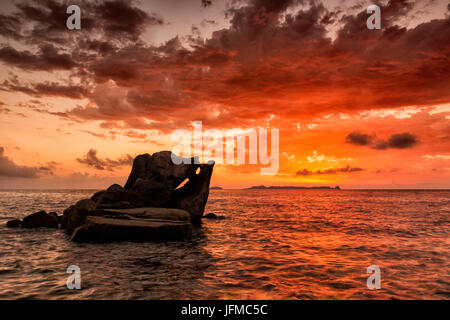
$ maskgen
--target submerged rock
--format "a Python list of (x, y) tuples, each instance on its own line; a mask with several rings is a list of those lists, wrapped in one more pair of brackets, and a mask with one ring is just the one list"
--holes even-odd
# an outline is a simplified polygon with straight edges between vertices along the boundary
[(22, 223), (22, 227), (27, 228), (38, 228), (42, 227), (51, 228), (57, 228), (57, 219), (55, 216), (44, 211), (40, 211), (29, 215), (23, 219)]
[(16, 228), (21, 226), (22, 222), (21, 220), (17, 219), (13, 220), (11, 220), (6, 223), (6, 227), (11, 228)]
[(208, 214), (204, 216), (204, 218), (211, 219), (216, 219), (221, 220), (225, 219), (225, 216), (217, 215), (214, 213), (208, 213)]
[(85, 242), (89, 241), (98, 242), (121, 241), (165, 241), (189, 239), (192, 235), (192, 225), (187, 221), (160, 220), (136, 218), (126, 219), (118, 219), (94, 216), (90, 216), (86, 218), (86, 223), (82, 226), (78, 227), (73, 234), (71, 240), (75, 242)]

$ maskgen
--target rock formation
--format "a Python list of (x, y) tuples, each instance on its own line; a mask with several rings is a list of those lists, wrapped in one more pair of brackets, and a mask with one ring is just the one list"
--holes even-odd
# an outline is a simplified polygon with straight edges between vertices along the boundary
[(217, 215), (214, 213), (208, 213), (208, 214), (204, 216), (204, 218), (209, 219), (213, 219), (222, 220), (226, 218), (226, 217), (221, 215)]
[(92, 215), (92, 213), (96, 208), (95, 202), (89, 199), (79, 200), (74, 206), (70, 207), (64, 211), (63, 220), (62, 225), (63, 223), (63, 228), (66, 228), (68, 233), (72, 234), (75, 229), (80, 226), (84, 223), (87, 216)]
[(21, 226), (22, 222), (22, 221), (18, 219), (14, 219), (14, 220), (7, 221), (6, 226), (8, 228), (17, 228)]
[(65, 210), (61, 222), (61, 227), (66, 229), (71, 236), (73, 241), (98, 241), (127, 240), (136, 241), (159, 240), (172, 240), (189, 238), (192, 233), (192, 224), (199, 224), (203, 215), (209, 193), (210, 180), (212, 175), (214, 164), (194, 164), (194, 158), (190, 159), (191, 164), (174, 164), (172, 160), (172, 153), (168, 151), (162, 151), (152, 155), (146, 154), (140, 155), (135, 158), (129, 178), (123, 188), (119, 185), (115, 184), (103, 191), (97, 192), (89, 199), (82, 200)]
[(57, 217), (44, 211), (40, 211), (35, 213), (34, 213), (24, 218), (21, 225), (25, 228), (38, 228), (42, 227), (51, 228), (57, 228), (58, 224), (57, 221)]
[[(190, 213), (192, 223), (199, 223), (203, 214), (209, 193), (209, 186), (214, 164), (194, 164), (194, 158), (190, 159), (193, 164), (183, 164), (177, 165), (173, 163), (171, 151), (162, 151), (152, 155), (146, 154), (140, 155), (135, 158), (129, 178), (123, 188), (119, 185), (115, 184), (111, 186), (106, 190), (95, 193), (91, 198), (95, 203), (97, 208), (129, 208), (148, 207), (177, 208), (186, 210)], [(181, 187), (177, 189), (185, 180), (189, 181)]]
[[(104, 216), (88, 216), (84, 224), (76, 229), (72, 235), (71, 240), (75, 242), (94, 241), (98, 242), (117, 241), (163, 241), (189, 239), (192, 234), (192, 225), (189, 221), (189, 213), (183, 210), (176, 209), (154, 208), (142, 208), (138, 209), (130, 209), (110, 211), (105, 211), (101, 213)], [(173, 213), (167, 210), (175, 210)], [(134, 212), (129, 210), (135, 210)]]
[(48, 213), (44, 211), (37, 212), (25, 217), (23, 221), (17, 220), (7, 221), (7, 227), (37, 228), (41, 227), (56, 228), (60, 225), (71, 236), (71, 240), (76, 242), (95, 241), (101, 242), (108, 241), (162, 241), (187, 239), (191, 237), (193, 224), (199, 224), (203, 215), (209, 194), (209, 189), (214, 163), (208, 164), (196, 164), (194, 158), (188, 159), (190, 163), (176, 165), (172, 160), (172, 153), (168, 151), (162, 151), (152, 155), (146, 154), (140, 155), (135, 158), (130, 175), (124, 187), (114, 183), (107, 189), (96, 193), (89, 199), (84, 199), (79, 201), (65, 210), (62, 217), (53, 212)]

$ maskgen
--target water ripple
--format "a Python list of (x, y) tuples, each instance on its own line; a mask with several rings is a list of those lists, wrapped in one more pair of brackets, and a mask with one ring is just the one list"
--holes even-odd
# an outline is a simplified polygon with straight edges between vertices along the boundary
[[(69, 205), (92, 194), (92, 190), (63, 190), (59, 191), (0, 191), (0, 299), (339, 299), (450, 299), (449, 233), (450, 229), (450, 191), (346, 191), (324, 190), (213, 190), (206, 211), (226, 216), (225, 220), (206, 220), (201, 228), (196, 228), (192, 241), (161, 243), (139, 243), (81, 244), (71, 243), (63, 230), (44, 230), (6, 229), (5, 221), (43, 209), (60, 213)], [(368, 290), (366, 286), (366, 268), (373, 264), (380, 265), (382, 272), (382, 290)], [(70, 290), (66, 288), (67, 267), (73, 263), (81, 268), (82, 290)]]

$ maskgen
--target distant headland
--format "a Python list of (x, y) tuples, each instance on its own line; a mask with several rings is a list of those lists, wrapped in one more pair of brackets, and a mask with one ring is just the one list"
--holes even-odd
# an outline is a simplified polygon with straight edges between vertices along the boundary
[(214, 186), (209, 188), (211, 189), (209, 190), (223, 190), (223, 188), (218, 186)]
[(248, 188), (244, 188), (247, 190), (251, 190), (255, 189), (257, 190), (264, 189), (262, 190), (271, 189), (271, 190), (274, 189), (278, 190), (281, 189), (307, 189), (317, 189), (324, 190), (322, 189), (329, 190), (340, 190), (340, 187), (338, 186), (334, 187), (328, 186), (315, 186), (311, 187), (297, 186), (267, 186), (261, 185), (259, 186), (253, 186)]

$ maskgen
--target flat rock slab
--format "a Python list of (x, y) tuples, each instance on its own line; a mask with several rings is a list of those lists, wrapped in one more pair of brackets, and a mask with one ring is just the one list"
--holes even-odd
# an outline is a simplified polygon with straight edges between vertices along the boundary
[(159, 220), (143, 219), (118, 219), (96, 216), (88, 216), (84, 225), (77, 228), (72, 235), (71, 241), (78, 242), (85, 242), (89, 241), (98, 242), (123, 241), (169, 241), (189, 239), (192, 237), (192, 224), (187, 221)]
[(190, 215), (188, 211), (180, 209), (168, 208), (155, 208), (145, 207), (143, 208), (121, 209), (100, 209), (95, 211), (95, 216), (106, 216), (104, 215), (121, 217), (122, 216), (125, 218), (129, 217), (133, 218), (150, 219), (164, 220), (175, 221), (182, 221), (186, 222), (190, 220)]

